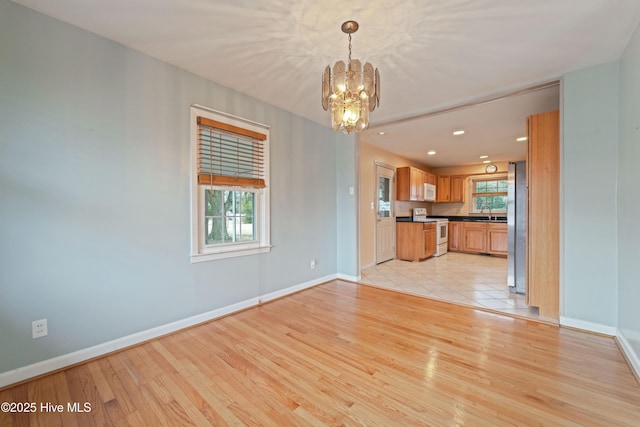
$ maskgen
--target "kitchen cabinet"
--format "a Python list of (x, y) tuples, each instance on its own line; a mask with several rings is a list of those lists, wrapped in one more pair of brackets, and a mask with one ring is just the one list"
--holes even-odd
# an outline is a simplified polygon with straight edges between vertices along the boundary
[(463, 242), (462, 240), (463, 247), (462, 251), (469, 253), (487, 253), (487, 223), (465, 222), (463, 225)]
[(408, 201), (424, 201), (424, 171), (411, 167), (402, 167), (396, 169), (396, 194), (397, 200)]
[(427, 223), (409, 222), (398, 222), (396, 225), (396, 258), (409, 261), (418, 261), (433, 256), (436, 251), (436, 222)]
[(559, 110), (527, 117), (527, 139), (527, 223), (526, 230), (527, 240), (526, 251), (527, 265), (526, 298), (527, 304), (539, 307), (539, 312), (542, 317), (558, 319), (559, 313), (559, 265), (560, 179)]
[(450, 202), (464, 203), (464, 176), (450, 176)]
[(425, 183), (431, 184), (433, 185), (437, 185), (437, 180), (436, 176), (430, 173), (426, 172), (423, 171), (424, 184)]
[(455, 252), (461, 251), (461, 246), (462, 227), (463, 223), (455, 221), (450, 221), (448, 225), (448, 251)]
[[(507, 256), (508, 248), (508, 235), (506, 223), (496, 223), (476, 222), (471, 221), (458, 223), (458, 242), (452, 243), (458, 245), (458, 251), (467, 253), (486, 254), (501, 256)], [(452, 232), (450, 227), (449, 242), (452, 242), (452, 236), (456, 231)], [(450, 226), (455, 222), (449, 222)]]
[(450, 202), (450, 176), (437, 176), (436, 193), (436, 202)]
[(423, 229), (424, 237), (424, 259), (432, 256), (436, 253), (437, 245), (436, 238), (437, 240), (436, 231), (436, 223), (429, 223), (424, 225), (424, 231)]
[(464, 176), (458, 175), (453, 176), (437, 176), (436, 198), (436, 202), (453, 202), (460, 203), (464, 202)]
[(488, 223), (487, 226), (487, 252), (494, 255), (507, 256), (508, 252), (508, 239), (507, 224)]

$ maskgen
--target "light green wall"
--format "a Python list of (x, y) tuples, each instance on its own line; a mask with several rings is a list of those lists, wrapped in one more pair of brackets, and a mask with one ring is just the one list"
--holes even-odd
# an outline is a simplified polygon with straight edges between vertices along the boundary
[[(338, 171), (336, 191), (337, 217), (337, 229), (338, 249), (336, 253), (338, 273), (349, 279), (356, 279), (359, 275), (358, 236), (358, 198), (359, 190), (357, 169), (354, 165), (358, 165), (356, 135), (337, 134), (339, 139), (336, 149), (336, 156), (338, 160)], [(353, 194), (349, 190), (353, 188)]]
[(564, 210), (562, 231), (563, 247), (562, 316), (609, 326), (617, 326), (618, 289), (617, 204), (618, 121), (618, 63), (614, 62), (585, 69), (566, 74), (563, 79), (562, 150), (562, 189)]
[(637, 223), (640, 216), (640, 168), (638, 164), (640, 157), (640, 27), (639, 25), (627, 46), (620, 62), (620, 130), (618, 192), (618, 243), (619, 265), (619, 327), (628, 339), (634, 341), (636, 352), (640, 360), (640, 228)]
[[(0, 1), (0, 373), (248, 299), (340, 272), (336, 255), (356, 245), (356, 206), (337, 204), (336, 188), (352, 181), (356, 165), (342, 160), (354, 156), (353, 145), (341, 145), (345, 138), (324, 127), (87, 32), (5, 0)], [(190, 264), (189, 140), (189, 107), (193, 102), (271, 126), (271, 227), (273, 250), (268, 254)], [(35, 341), (31, 337), (31, 321), (47, 317), (50, 335)], [(345, 275), (355, 271), (351, 261), (344, 262)], [(309, 270), (310, 259), (317, 258), (317, 269)], [(341, 214), (340, 234), (336, 214)]]

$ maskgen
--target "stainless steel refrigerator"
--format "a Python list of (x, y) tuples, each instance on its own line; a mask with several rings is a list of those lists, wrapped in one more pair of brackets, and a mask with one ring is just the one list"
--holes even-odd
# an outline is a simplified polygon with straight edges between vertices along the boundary
[(526, 178), (526, 162), (522, 161), (520, 162), (510, 162), (508, 168), (508, 192), (507, 213), (508, 235), (508, 279), (509, 291), (521, 294), (525, 294), (526, 290)]

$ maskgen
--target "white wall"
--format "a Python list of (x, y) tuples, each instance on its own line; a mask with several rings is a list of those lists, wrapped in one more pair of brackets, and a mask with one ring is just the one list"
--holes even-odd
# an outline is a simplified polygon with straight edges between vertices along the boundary
[[(340, 184), (354, 185), (355, 164), (338, 163), (337, 156), (347, 153), (353, 159), (353, 144), (337, 149), (337, 142), (345, 140), (329, 129), (127, 48), (8, 1), (0, 1), (0, 373), (206, 312), (340, 272), (336, 253), (356, 247), (356, 203), (339, 208), (343, 219), (338, 240), (336, 187)], [(271, 227), (273, 250), (268, 254), (193, 264), (189, 260), (190, 215), (189, 188), (189, 107), (193, 102), (271, 126)], [(47, 317), (50, 335), (37, 340), (31, 338), (31, 321)], [(355, 259), (344, 262), (345, 275), (355, 272)], [(309, 259), (317, 258), (317, 269), (310, 270)]]
[(563, 81), (563, 99), (562, 124), (563, 138), (562, 189), (564, 209), (562, 235), (563, 244), (562, 316), (569, 318), (613, 327), (617, 326), (618, 304), (617, 184), (618, 156), (618, 62), (613, 62), (565, 74)]
[(640, 25), (632, 37), (623, 54), (620, 64), (620, 130), (618, 190), (618, 246), (619, 262), (618, 266), (619, 284), (619, 328), (635, 348), (636, 360), (640, 360), (640, 228), (637, 221), (640, 216), (640, 168), (638, 164), (640, 157)]

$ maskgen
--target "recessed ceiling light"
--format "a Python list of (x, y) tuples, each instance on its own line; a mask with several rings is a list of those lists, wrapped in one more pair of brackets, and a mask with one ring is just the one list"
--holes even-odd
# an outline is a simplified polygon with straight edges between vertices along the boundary
[(485, 159), (488, 158), (488, 155), (484, 155), (480, 156), (481, 159)]
[(527, 137), (520, 137), (515, 140), (520, 142), (522, 141), (526, 141), (527, 139)]
[(492, 161), (488, 160), (483, 161), (484, 164), (490, 163)]
[(430, 157), (431, 156), (437, 154), (435, 153), (437, 152), (432, 150), (427, 153)]
[(386, 132), (382, 131), (378, 132), (379, 135), (386, 135)]
[(458, 131), (454, 131), (453, 134), (454, 135), (461, 135), (465, 133), (465, 131), (463, 130), (456, 130)]

